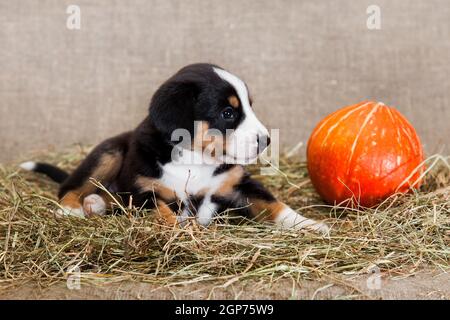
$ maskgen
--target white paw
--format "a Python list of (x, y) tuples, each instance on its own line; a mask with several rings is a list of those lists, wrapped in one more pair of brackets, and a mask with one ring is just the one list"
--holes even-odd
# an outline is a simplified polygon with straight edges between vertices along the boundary
[(102, 197), (100, 195), (96, 194), (90, 194), (84, 198), (83, 204), (83, 208), (87, 215), (104, 215), (106, 212), (106, 204)]
[(183, 226), (187, 224), (191, 216), (190, 215), (187, 209), (185, 208), (182, 213), (182, 214), (177, 216), (177, 220), (180, 225)]
[(298, 230), (301, 229), (307, 229), (319, 232), (325, 235), (329, 235), (330, 229), (325, 223), (319, 222), (312, 219), (309, 219), (299, 214), (289, 207), (285, 206), (287, 207), (281, 211), (275, 220), (276, 223), (284, 228), (293, 228)]
[(215, 212), (216, 212), (217, 208), (216, 209), (217, 205), (213, 203), (212, 203), (209, 196), (205, 197), (197, 213), (196, 219), (198, 223), (204, 226), (208, 226), (210, 224)]
[(85, 214), (82, 208), (81, 207), (79, 208), (63, 207), (56, 210), (55, 215), (58, 217), (72, 216), (81, 218), (85, 218)]
[(326, 224), (322, 222), (320, 222), (313, 220), (309, 219), (307, 219), (313, 223), (305, 227), (311, 230), (319, 232), (326, 236), (328, 236), (330, 233), (330, 227)]

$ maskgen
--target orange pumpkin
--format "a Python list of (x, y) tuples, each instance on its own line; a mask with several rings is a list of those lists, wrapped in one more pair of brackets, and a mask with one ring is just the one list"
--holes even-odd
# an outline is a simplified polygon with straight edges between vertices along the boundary
[(367, 207), (374, 206), (384, 199), (397, 192), (406, 192), (413, 187), (418, 187), (420, 183), (419, 179), (423, 170), (423, 152), (419, 138), (411, 124), (395, 109), (380, 103), (366, 101), (358, 104), (345, 107), (329, 115), (320, 122), (314, 130), (308, 142), (307, 152), (308, 168), (311, 180), (316, 190), (327, 203), (338, 204), (352, 198), (347, 204), (357, 204)]

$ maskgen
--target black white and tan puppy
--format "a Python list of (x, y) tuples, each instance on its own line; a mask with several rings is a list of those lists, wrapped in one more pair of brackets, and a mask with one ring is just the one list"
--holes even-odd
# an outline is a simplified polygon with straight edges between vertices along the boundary
[[(136, 129), (106, 140), (97, 146), (71, 175), (49, 164), (26, 162), (20, 166), (25, 169), (43, 173), (61, 184), (59, 192), (60, 207), (57, 214), (83, 217), (94, 214), (102, 215), (109, 210), (112, 199), (92, 183), (91, 178), (99, 182), (113, 194), (119, 194), (126, 205), (132, 199), (133, 206), (153, 208), (170, 223), (176, 224), (192, 217), (201, 225), (207, 226), (214, 216), (229, 209), (235, 213), (263, 221), (271, 221), (284, 227), (307, 228), (327, 233), (329, 228), (323, 223), (305, 218), (277, 199), (257, 181), (246, 172), (243, 165), (255, 160), (268, 143), (268, 131), (255, 115), (246, 84), (236, 76), (215, 65), (207, 64), (192, 64), (181, 69), (157, 90), (151, 100), (148, 115)], [(203, 138), (211, 131), (222, 134), (222, 138), (212, 134), (209, 139), (200, 139), (200, 143), (181, 144), (173, 135), (177, 128), (195, 138)], [(208, 161), (204, 161), (204, 154), (209, 154)], [(211, 153), (206, 153), (207, 149), (214, 149)]]

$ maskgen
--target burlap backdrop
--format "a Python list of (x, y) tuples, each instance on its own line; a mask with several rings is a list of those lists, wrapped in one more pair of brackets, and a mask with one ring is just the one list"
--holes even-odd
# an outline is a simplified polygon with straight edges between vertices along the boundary
[[(346, 0), (306, 1), (146, 1), (22, 0), (18, 1), (0, 0), (0, 161), (8, 161), (41, 148), (65, 146), (76, 142), (95, 143), (109, 136), (134, 127), (145, 115), (149, 99), (159, 84), (183, 65), (198, 61), (214, 62), (236, 73), (246, 80), (254, 97), (256, 109), (261, 119), (272, 128), (279, 128), (284, 148), (306, 140), (319, 119), (339, 107), (366, 99), (375, 99), (398, 107), (416, 127), (429, 153), (437, 151), (450, 140), (450, 78), (450, 2), (446, 0), (422, 1), (391, 0), (363, 1)], [(381, 7), (382, 28), (376, 32), (366, 28), (366, 7), (374, 2)], [(81, 7), (81, 30), (73, 31), (66, 28), (66, 8), (71, 3)]]

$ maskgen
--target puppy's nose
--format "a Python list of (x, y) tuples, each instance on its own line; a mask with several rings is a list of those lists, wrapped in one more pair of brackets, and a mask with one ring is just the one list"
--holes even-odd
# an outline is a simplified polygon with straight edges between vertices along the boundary
[(270, 137), (265, 135), (263, 136), (258, 135), (257, 139), (258, 147), (258, 151), (261, 152), (265, 150), (270, 143), (271, 142)]

